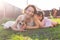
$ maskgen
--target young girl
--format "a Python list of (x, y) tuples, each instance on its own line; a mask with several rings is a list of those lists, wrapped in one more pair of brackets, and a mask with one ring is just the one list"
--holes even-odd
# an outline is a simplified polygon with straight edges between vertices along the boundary
[(38, 11), (36, 16), (40, 25), (40, 28), (51, 27), (53, 27), (57, 25), (57, 22), (53, 22), (49, 19), (46, 17), (44, 17), (43, 12)]

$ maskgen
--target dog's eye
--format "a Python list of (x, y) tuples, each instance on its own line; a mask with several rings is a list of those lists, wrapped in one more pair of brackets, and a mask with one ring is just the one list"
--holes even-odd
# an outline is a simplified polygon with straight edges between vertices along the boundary
[(20, 23), (19, 23), (20, 25), (22, 24)]

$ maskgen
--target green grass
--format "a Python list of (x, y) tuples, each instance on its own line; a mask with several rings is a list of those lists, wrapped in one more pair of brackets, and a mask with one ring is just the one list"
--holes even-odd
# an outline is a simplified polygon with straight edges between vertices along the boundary
[[(57, 26), (53, 28), (49, 28), (39, 29), (28, 30), (24, 32), (17, 32), (10, 29), (6, 30), (2, 28), (4, 27), (1, 25), (0, 26), (0, 40), (60, 40), (60, 25)], [(3, 20), (1, 21), (6, 22), (8, 20)], [(58, 19), (58, 23), (60, 23), (60, 19)], [(52, 20), (54, 20), (53, 18)], [(56, 20), (56, 19), (55, 18), (55, 20)]]

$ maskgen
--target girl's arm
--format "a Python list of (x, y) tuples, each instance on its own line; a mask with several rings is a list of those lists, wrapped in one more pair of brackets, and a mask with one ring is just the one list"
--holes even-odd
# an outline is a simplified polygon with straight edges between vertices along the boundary
[(38, 19), (39, 27), (44, 27), (44, 20), (41, 21), (39, 20)]

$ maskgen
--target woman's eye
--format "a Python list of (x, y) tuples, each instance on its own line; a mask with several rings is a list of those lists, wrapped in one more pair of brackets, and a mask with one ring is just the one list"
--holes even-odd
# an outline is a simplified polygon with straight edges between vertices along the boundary
[(28, 9), (29, 12), (34, 13), (33, 11), (29, 10)]

